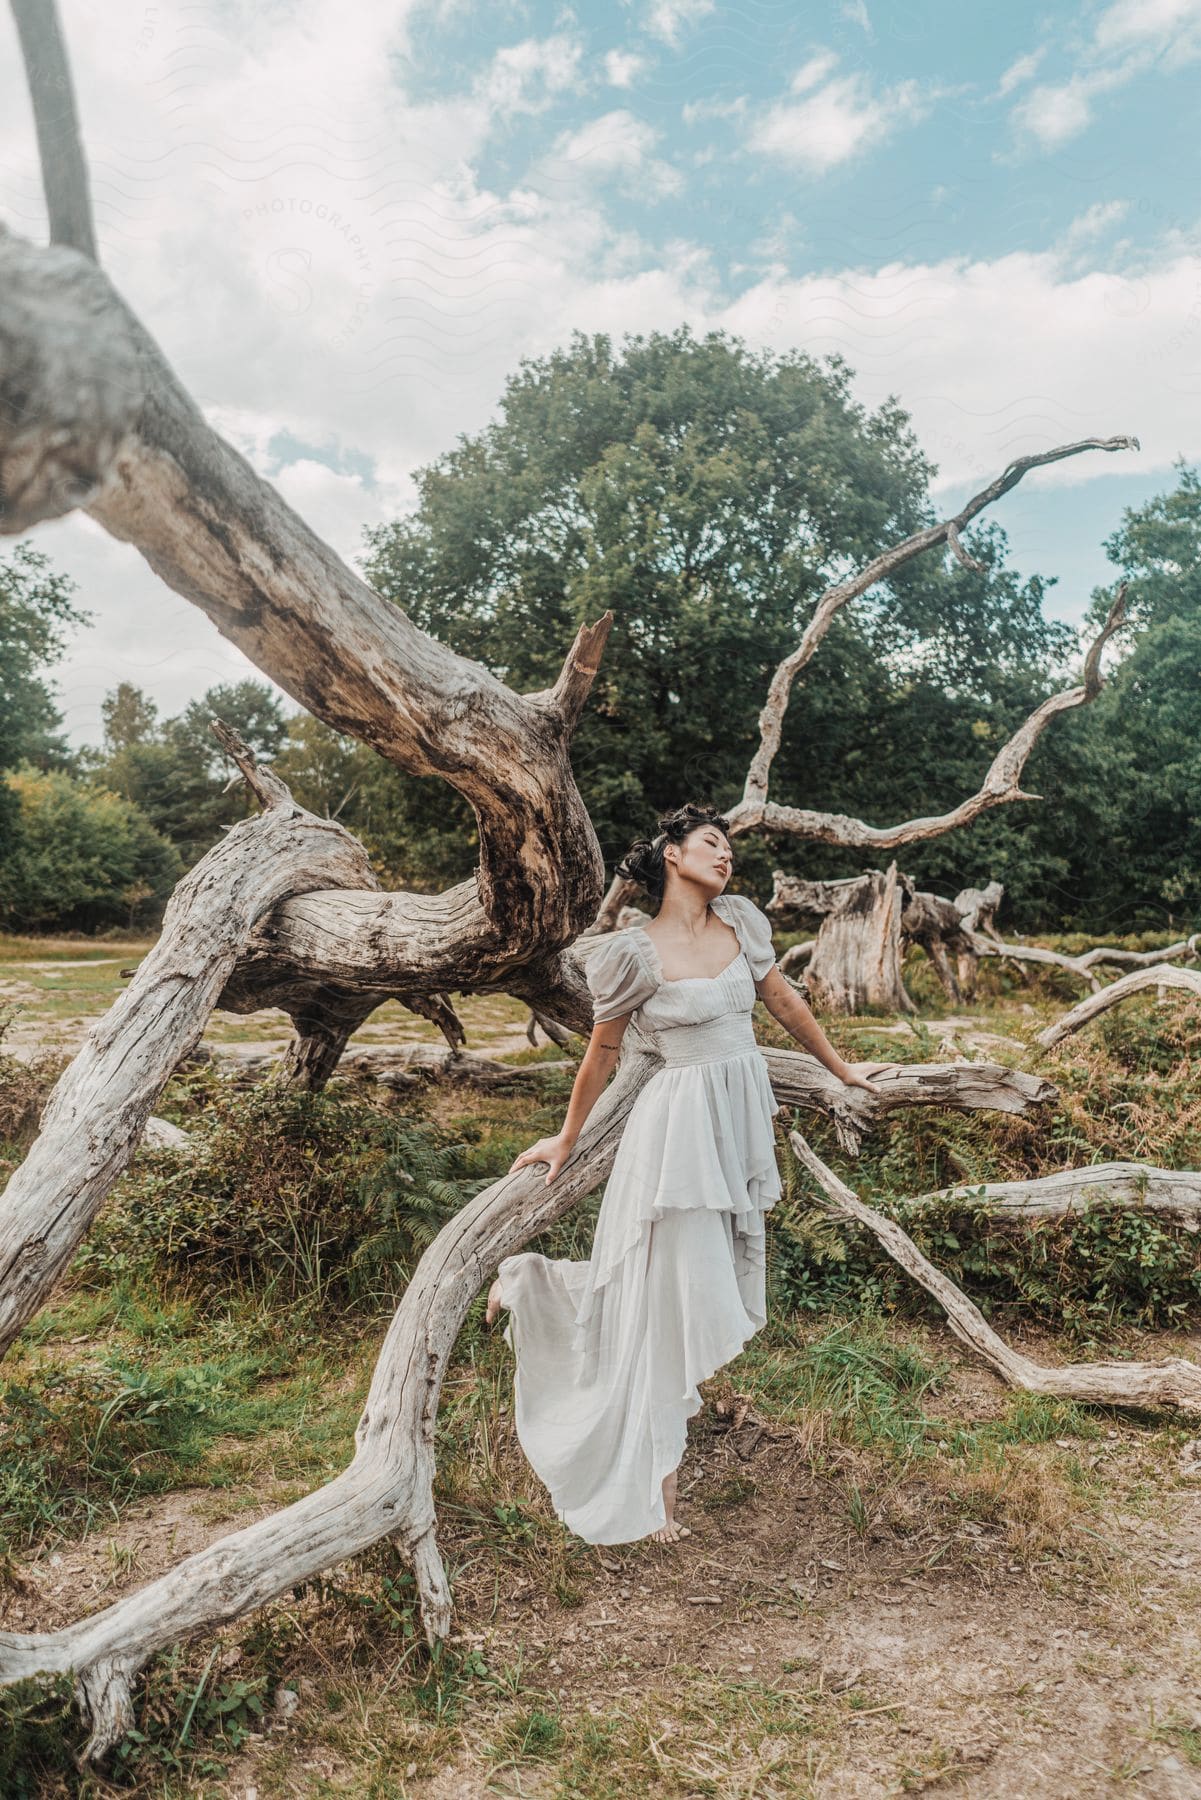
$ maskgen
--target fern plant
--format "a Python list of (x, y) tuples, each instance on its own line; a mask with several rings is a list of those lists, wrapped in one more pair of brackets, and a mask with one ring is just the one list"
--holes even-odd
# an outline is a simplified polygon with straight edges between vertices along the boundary
[(350, 1258), (349, 1279), (356, 1297), (391, 1298), (397, 1287), (407, 1281), (417, 1261), (445, 1225), (477, 1193), (490, 1184), (492, 1178), (468, 1179), (462, 1175), (464, 1145), (438, 1145), (426, 1131), (402, 1128), (394, 1134), (385, 1155), (361, 1180), (359, 1192), (370, 1229)]

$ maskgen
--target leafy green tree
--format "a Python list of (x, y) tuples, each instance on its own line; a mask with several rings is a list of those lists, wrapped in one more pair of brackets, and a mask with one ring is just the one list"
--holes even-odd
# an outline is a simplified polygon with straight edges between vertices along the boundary
[(105, 752), (94, 764), (96, 780), (142, 810), (156, 830), (178, 847), (185, 866), (190, 866), (218, 840), (223, 829), (252, 811), (254, 804), (241, 785), (223, 792), (232, 769), (212, 733), (208, 721), (217, 716), (233, 727), (263, 761), (272, 761), (283, 744), (288, 724), (277, 696), (266, 683), (247, 680), (213, 687), (177, 716), (159, 724), (154, 704), (133, 684), (123, 683), (104, 700)]
[(0, 916), (9, 930), (95, 930), (110, 926), (130, 926), (150, 919), (164, 904), (183, 869), (177, 850), (155, 831), (138, 808), (114, 794), (88, 787), (61, 771), (44, 772), (27, 766), (8, 776), (5, 785), (16, 799), (20, 810), (16, 842), (0, 869)]
[[(1201, 474), (1182, 463), (1175, 489), (1125, 513), (1121, 527), (1106, 544), (1107, 554), (1128, 583), (1129, 649), (1096, 703), (1079, 721), (1073, 740), (1084, 763), (1078, 798), (1085, 824), (1072, 862), (1071, 883), (1082, 920), (1092, 928), (1134, 925), (1197, 928), (1201, 923), (1201, 607)], [(1099, 591), (1094, 601), (1093, 624), (1104, 615), (1110, 595)]]
[[(18, 542), (0, 560), (0, 772), (26, 761), (45, 767), (64, 765), (69, 756), (60, 734), (61, 718), (45, 674), (62, 656), (71, 628), (87, 623), (89, 617), (73, 603), (74, 582), (52, 570), (49, 558), (25, 542)], [(0, 779), (0, 861), (11, 852), (18, 815), (18, 800)]]
[(156, 733), (157, 706), (140, 688), (129, 682), (121, 682), (117, 688), (105, 696), (101, 706), (105, 749), (112, 754), (135, 744), (142, 744), (152, 739)]
[[(610, 863), (660, 808), (693, 797), (730, 805), (740, 793), (770, 672), (796, 642), (823, 588), (933, 517), (928, 466), (897, 403), (869, 412), (852, 400), (849, 369), (839, 360), (757, 354), (722, 333), (697, 339), (684, 330), (624, 341), (576, 336), (569, 348), (522, 367), (506, 386), (496, 421), (418, 475), (419, 506), (412, 517), (370, 533), (369, 578), (433, 634), (525, 690), (553, 682), (576, 627), (611, 606), (616, 623), (573, 749), (573, 764)], [(1072, 653), (1074, 637), (1043, 617), (1043, 586), (1006, 570), (1004, 533), (989, 527), (971, 534), (981, 573), (930, 557), (917, 560), (841, 615), (794, 691), (772, 786), (781, 798), (886, 822), (949, 805), (971, 791), (1003, 738), (1048, 690), (1048, 670)], [(915, 848), (905, 864), (921, 878), (959, 887), (990, 872), (986, 858), (1003, 850), (1007, 876), (1028, 897), (1062, 874), (1053, 838), (1038, 841), (1002, 822), (974, 842)], [(749, 840), (740, 849), (740, 881), (764, 893), (777, 861), (815, 875), (846, 873), (868, 861), (823, 847)], [(402, 782), (410, 841), (468, 848), (469, 813), (439, 790)]]

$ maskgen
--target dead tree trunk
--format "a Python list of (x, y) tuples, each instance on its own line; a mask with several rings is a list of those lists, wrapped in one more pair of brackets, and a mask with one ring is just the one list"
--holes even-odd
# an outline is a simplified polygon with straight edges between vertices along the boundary
[(960, 891), (951, 903), (960, 921), (957, 955), (958, 986), (963, 999), (969, 1001), (975, 998), (978, 977), (980, 949), (977, 939), (996, 937), (995, 918), (1004, 894), (1004, 885), (994, 880), (981, 889), (970, 888)]
[(974, 990), (976, 953), (973, 941), (964, 929), (963, 922), (955, 904), (930, 893), (917, 891), (910, 882), (902, 918), (903, 939), (906, 944), (917, 944), (925, 950), (948, 1000), (954, 1005), (959, 1005), (963, 997), (960, 975), (966, 970), (968, 991)]
[(904, 897), (894, 861), (884, 873), (871, 872), (839, 886), (836, 898), (823, 919), (805, 975), (806, 986), (816, 1007), (829, 1013), (910, 1012), (914, 1007), (902, 981), (902, 916)]
[(1118, 1162), (1061, 1170), (1024, 1181), (963, 1184), (923, 1195), (908, 1203), (914, 1206), (934, 1206), (955, 1203), (997, 1211), (1001, 1215), (1019, 1219), (1067, 1217), (1100, 1203), (1159, 1212), (1194, 1230), (1201, 1218), (1201, 1172), (1164, 1169), (1132, 1162)]
[[(592, 1012), (573, 942), (594, 921), (603, 890), (603, 858), (569, 766), (572, 735), (598, 669), (611, 618), (580, 629), (553, 688), (519, 695), (481, 665), (440, 645), (345, 566), (205, 420), (155, 343), (100, 270), (57, 15), (50, 0), (17, 0), (53, 232), (49, 249), (0, 231), (0, 530), (13, 534), (81, 508), (150, 565), (303, 707), (414, 774), (440, 776), (468, 799), (480, 830), (476, 876), (445, 895), (379, 894), (347, 834), (325, 821), (285, 822), (313, 838), (302, 869), (287, 868), (289, 833), (273, 815), (247, 824), (221, 848), (270, 847), (254, 886), (234, 872), (178, 966), (170, 955), (219, 860), (205, 862), (181, 887), (163, 943), (76, 1060), (6, 1208), (10, 1257), (0, 1285), (11, 1330), (38, 1303), (137, 1137), (161, 1080), (196, 1036), (213, 1001), (237, 1011), (282, 1004), (299, 1025), (289, 1072), (313, 1084), (327, 1077), (360, 1010), (394, 994), (432, 1012), (453, 1044), (457, 1026), (446, 993), (507, 991), (561, 1025), (586, 1031)], [(70, 1668), (93, 1724), (92, 1754), (114, 1743), (129, 1718), (130, 1677), (158, 1647), (239, 1616), (383, 1536), (397, 1535), (411, 1554), (429, 1640), (446, 1635), (450, 1602), (433, 1532), (433, 1437), (441, 1378), (461, 1319), (489, 1270), (603, 1178), (632, 1097), (657, 1063), (635, 1040), (574, 1159), (550, 1191), (537, 1171), (499, 1182), (446, 1228), (420, 1263), (385, 1342), (348, 1470), (321, 1492), (215, 1545), (147, 1589), (62, 1632), (0, 1636), (0, 1683)], [(1135, 440), (1094, 438), (1017, 460), (951, 518), (924, 528), (825, 591), (798, 646), (775, 671), (760, 721), (760, 742), (730, 826), (882, 851), (958, 828), (992, 808), (1027, 800), (1019, 781), (1030, 750), (1053, 717), (1094, 697), (1102, 648), (1120, 619), (1120, 599), (1088, 657), (1083, 684), (1045, 700), (996, 756), (977, 793), (946, 814), (885, 827), (768, 802), (768, 779), (792, 685), (840, 608), (923, 552), (944, 546), (963, 559), (960, 532), (1031, 469), (1092, 449), (1129, 449)], [(850, 947), (832, 979), (861, 1005), (900, 1006), (898, 891), (880, 892), (877, 966)], [(983, 1075), (977, 1064), (943, 1071), (915, 1103), (968, 1104)], [(826, 1105), (851, 1143), (879, 1099), (826, 1096)], [(998, 1070), (994, 1087), (1018, 1111), (1045, 1085)], [(819, 1095), (824, 1085), (795, 1059), (794, 1085)], [(609, 893), (601, 913), (613, 917), (623, 895)]]

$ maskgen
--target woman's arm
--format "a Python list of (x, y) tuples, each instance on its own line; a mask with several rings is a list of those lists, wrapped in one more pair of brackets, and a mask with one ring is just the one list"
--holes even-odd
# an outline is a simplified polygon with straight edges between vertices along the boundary
[(557, 1135), (541, 1140), (519, 1155), (511, 1166), (510, 1172), (534, 1162), (549, 1163), (546, 1184), (550, 1184), (570, 1155), (590, 1113), (616, 1067), (623, 1038), (633, 1011), (594, 1026), (588, 1045), (575, 1077), (564, 1122)]
[(848, 1086), (860, 1088), (875, 1093), (869, 1081), (844, 1060), (826, 1036), (807, 1004), (784, 977), (778, 967), (773, 967), (766, 976), (755, 984), (757, 992), (770, 1013), (797, 1041), (805, 1049)]

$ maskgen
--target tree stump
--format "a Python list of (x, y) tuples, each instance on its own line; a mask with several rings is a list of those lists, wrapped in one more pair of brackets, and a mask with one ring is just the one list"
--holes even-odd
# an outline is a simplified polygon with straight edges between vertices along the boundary
[(915, 1010), (902, 980), (902, 915), (904, 896), (894, 861), (885, 872), (872, 871), (841, 886), (833, 905), (823, 919), (806, 975), (806, 984), (816, 1006), (829, 1013), (908, 1012)]

